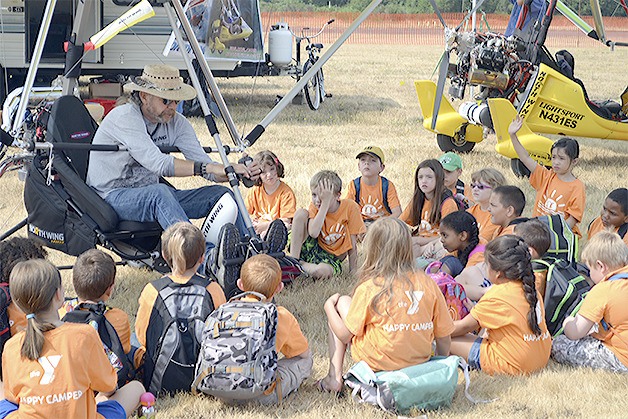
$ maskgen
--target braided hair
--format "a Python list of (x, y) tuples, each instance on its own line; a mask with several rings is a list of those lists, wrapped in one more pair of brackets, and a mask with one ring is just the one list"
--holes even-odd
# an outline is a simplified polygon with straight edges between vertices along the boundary
[(528, 247), (520, 237), (513, 235), (505, 235), (495, 239), (488, 244), (485, 250), (485, 259), (492, 270), (502, 273), (506, 279), (516, 281), (522, 281), (525, 298), (530, 307), (527, 318), (529, 326), (535, 335), (541, 335), (541, 330), (538, 323), (542, 320), (537, 317), (537, 307), (538, 301), (537, 292), (535, 286), (535, 279), (532, 268), (531, 258)]
[(457, 211), (447, 215), (447, 216), (442, 219), (441, 225), (450, 229), (458, 233), (467, 232), (468, 236), (467, 241), (467, 246), (458, 252), (458, 258), (464, 267), (467, 265), (468, 259), (470, 254), (479, 243), (480, 236), (479, 235), (479, 230), (477, 222), (473, 215), (465, 211)]

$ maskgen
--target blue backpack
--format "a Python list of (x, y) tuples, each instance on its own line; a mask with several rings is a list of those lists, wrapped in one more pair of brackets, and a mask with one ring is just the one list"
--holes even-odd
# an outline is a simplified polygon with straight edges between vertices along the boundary
[[(388, 197), (387, 197), (389, 186), (389, 180), (381, 175), (382, 183), (382, 188), (383, 204), (386, 210), (390, 215), (392, 212), (388, 202)], [(355, 201), (360, 205), (361, 176), (353, 180), (354, 185), (356, 192)]]

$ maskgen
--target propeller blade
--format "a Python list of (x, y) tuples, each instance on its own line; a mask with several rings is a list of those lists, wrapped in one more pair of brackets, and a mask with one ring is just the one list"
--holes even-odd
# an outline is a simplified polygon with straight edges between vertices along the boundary
[(457, 27), (455, 29), (456, 32), (460, 29), (465, 22), (480, 8), (484, 1), (485, 0), (478, 0), (476, 3), (475, 7), (470, 11), (467, 14)]
[(148, 0), (142, 0), (142, 1), (129, 10), (124, 14), (109, 24), (99, 32), (93, 35), (87, 43), (85, 43), (85, 50), (93, 50), (99, 48), (110, 40), (120, 32), (155, 15), (154, 10)]
[(446, 24), (438, 7), (435, 1), (436, 0), (429, 0), (436, 14), (444, 28), (447, 28), (447, 24)]
[(447, 48), (442, 55), (439, 71), (439, 75), (434, 102), (434, 107), (432, 117), (431, 129), (434, 130), (436, 125), (438, 114), (440, 107), (444, 90), (449, 64), (449, 51)]

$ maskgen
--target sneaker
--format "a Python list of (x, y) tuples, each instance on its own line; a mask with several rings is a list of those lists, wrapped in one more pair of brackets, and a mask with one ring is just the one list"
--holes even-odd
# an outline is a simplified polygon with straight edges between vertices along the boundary
[(243, 259), (241, 255), (240, 234), (236, 226), (228, 222), (221, 228), (216, 249), (214, 253), (215, 257), (211, 264), (212, 271), (219, 284), (223, 287), (225, 294), (228, 299), (241, 292), (238, 288), (236, 284), (240, 274), (240, 269)]
[(268, 247), (268, 254), (275, 254), (283, 252), (287, 244), (288, 236), (288, 231), (284, 223), (281, 219), (277, 219), (272, 221), (267, 231), (264, 239)]

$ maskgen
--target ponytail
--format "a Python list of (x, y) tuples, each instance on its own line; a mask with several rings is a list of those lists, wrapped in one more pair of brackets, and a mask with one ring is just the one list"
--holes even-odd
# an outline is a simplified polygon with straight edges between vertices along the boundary
[(48, 310), (56, 293), (61, 287), (61, 277), (59, 271), (48, 261), (41, 259), (34, 259), (17, 263), (10, 274), (11, 291), (12, 297), (16, 304), (27, 316), (27, 323), (25, 336), (21, 349), (21, 356), (31, 360), (37, 360), (40, 356), (45, 341), (44, 332), (54, 329), (55, 325), (51, 323), (44, 323), (38, 320), (37, 315), (41, 312)]
[(536, 309), (538, 302), (538, 298), (535, 283), (535, 279), (532, 268), (531, 258), (528, 247), (522, 239), (514, 235), (505, 235), (495, 239), (488, 244), (485, 250), (485, 259), (490, 267), (495, 271), (502, 273), (506, 279), (516, 281), (521, 281), (523, 285), (524, 296), (530, 307), (527, 317), (528, 323), (530, 328), (536, 336), (541, 334), (539, 323), (542, 319), (538, 318)]

